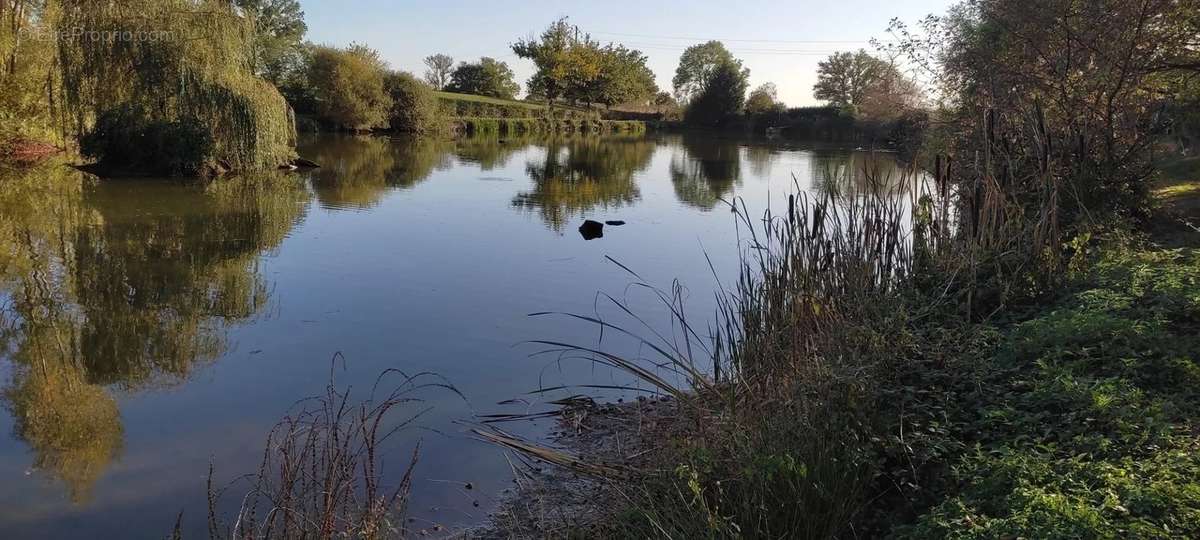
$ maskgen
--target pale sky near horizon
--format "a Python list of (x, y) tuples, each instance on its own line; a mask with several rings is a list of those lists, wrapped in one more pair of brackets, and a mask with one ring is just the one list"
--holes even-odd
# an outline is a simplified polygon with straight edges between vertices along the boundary
[(537, 35), (550, 23), (563, 16), (599, 41), (622, 43), (647, 55), (660, 89), (669, 90), (680, 55), (687, 46), (713, 39), (721, 40), (750, 70), (751, 89), (765, 82), (775, 82), (780, 99), (792, 107), (819, 103), (811, 96), (818, 61), (838, 50), (871, 49), (870, 38), (889, 39), (886, 30), (892, 17), (912, 24), (928, 14), (943, 14), (954, 0), (846, 0), (838, 2), (739, 0), (734, 1), (682, 0), (607, 1), (523, 0), (502, 3), (473, 0), (410, 1), (396, 0), (301, 0), (309, 30), (307, 38), (316, 43), (345, 46), (355, 41), (379, 50), (392, 67), (420, 74), (426, 70), (422, 58), (435, 53), (450, 54), (456, 62), (489, 56), (508, 63), (522, 87), (533, 71), (532, 62), (515, 57), (508, 45), (520, 38)]

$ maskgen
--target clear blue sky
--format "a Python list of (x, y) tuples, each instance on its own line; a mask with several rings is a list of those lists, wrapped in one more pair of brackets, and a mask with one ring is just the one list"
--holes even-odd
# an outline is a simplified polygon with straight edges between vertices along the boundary
[(392, 67), (423, 74), (423, 57), (437, 52), (452, 55), (456, 62), (490, 56), (509, 63), (523, 87), (533, 70), (531, 63), (513, 56), (508, 45), (519, 38), (535, 35), (562, 15), (602, 42), (621, 42), (646, 54), (661, 88), (667, 90), (683, 48), (709, 39), (721, 39), (751, 71), (751, 87), (770, 81), (777, 85), (780, 98), (791, 106), (814, 104), (812, 92), (817, 62), (835, 50), (870, 49), (869, 38), (887, 39), (886, 28), (894, 16), (911, 23), (930, 13), (943, 14), (952, 0), (846, 0), (833, 2), (742, 0), (721, 1), (699, 0), (583, 1), (519, 0), (506, 2), (467, 0), (411, 1), (397, 0), (301, 0), (309, 30), (308, 38), (314, 42), (342, 46), (358, 41), (379, 50)]

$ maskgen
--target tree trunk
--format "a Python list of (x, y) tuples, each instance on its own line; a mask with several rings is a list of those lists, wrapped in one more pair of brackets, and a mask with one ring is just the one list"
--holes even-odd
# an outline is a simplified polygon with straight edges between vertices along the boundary
[(7, 69), (10, 76), (15, 73), (15, 67), (17, 52), (20, 46), (20, 34), (24, 17), (24, 0), (14, 0), (14, 5), (10, 13), (11, 21), (10, 27), (12, 31), (12, 37), (13, 41), (9, 56)]

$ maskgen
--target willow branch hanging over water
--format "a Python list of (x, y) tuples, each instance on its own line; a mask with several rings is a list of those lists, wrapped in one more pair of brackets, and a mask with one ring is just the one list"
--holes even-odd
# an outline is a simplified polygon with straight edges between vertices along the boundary
[[(171, 150), (196, 158), (181, 168), (216, 166), (243, 170), (273, 168), (294, 158), (295, 132), (293, 113), (278, 90), (252, 73), (253, 21), (223, 0), (61, 0), (58, 6), (47, 6), (46, 15), (53, 18), (59, 41), (59, 62), (61, 70), (62, 129), (70, 136), (84, 137), (98, 120), (118, 112), (123, 121), (114, 125), (172, 126), (183, 125), (198, 128), (181, 133), (198, 133), (201, 144), (185, 138), (181, 149), (178, 144), (164, 148), (163, 154), (174, 160)], [(136, 161), (123, 149), (113, 161)], [(102, 133), (101, 137), (120, 139), (112, 133)], [(106, 126), (101, 121), (95, 131)]]

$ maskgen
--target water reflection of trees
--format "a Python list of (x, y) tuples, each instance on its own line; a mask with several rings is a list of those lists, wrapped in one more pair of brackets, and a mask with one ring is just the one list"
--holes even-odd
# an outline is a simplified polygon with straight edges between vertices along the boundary
[(527, 163), (526, 172), (534, 184), (532, 191), (519, 193), (512, 201), (513, 207), (538, 213), (544, 222), (554, 230), (562, 230), (568, 219), (598, 207), (606, 209), (618, 207), (635, 201), (640, 197), (634, 176), (647, 168), (655, 151), (655, 142), (640, 138), (584, 137), (551, 138), (544, 143), (544, 158)]
[(753, 177), (766, 178), (770, 177), (771, 169), (779, 154), (780, 150), (778, 147), (762, 144), (752, 144), (746, 147), (746, 158), (750, 168), (750, 172)]
[(338, 136), (313, 138), (302, 144), (299, 150), (302, 155), (319, 163), (321, 167), (313, 170), (311, 177), (315, 193), (323, 207), (338, 209), (362, 209), (374, 207), (389, 189), (411, 187), (427, 178), (435, 169), (447, 166), (454, 142), (430, 137), (397, 138)]
[(836, 150), (814, 150), (811, 167), (811, 188), (820, 192), (845, 196), (854, 194), (873, 193), (890, 194), (896, 196), (905, 194), (914, 176), (913, 172), (900, 164), (892, 153)]
[(14, 417), (14, 434), (29, 444), (33, 451), (33, 467), (47, 470), (64, 481), (73, 502), (87, 500), (92, 485), (110, 461), (120, 454), (123, 434), (115, 401), (104, 388), (89, 381), (77, 357), (81, 316), (70, 302), (73, 295), (70, 291), (73, 237), (80, 227), (99, 225), (99, 216), (83, 208), (81, 175), (62, 169), (48, 169), (42, 174), (11, 171), (0, 175), (0, 291), (9, 301), (3, 305), (6, 330), (5, 345), (0, 351), (12, 365), (12, 373), (2, 394), (3, 400)]
[(559, 230), (570, 216), (598, 206), (608, 207), (633, 202), (638, 196), (633, 174), (647, 167), (654, 150), (654, 142), (639, 138), (597, 137), (471, 137), (454, 140), (432, 138), (324, 137), (307, 138), (299, 149), (301, 154), (321, 164), (310, 176), (316, 196), (324, 207), (339, 209), (365, 209), (376, 205), (389, 189), (410, 187), (424, 180), (436, 169), (449, 166), (451, 158), (478, 166), (480, 170), (487, 171), (507, 166), (512, 157), (535, 147), (545, 148), (546, 158), (539, 162), (527, 164), (527, 173), (535, 182), (535, 190), (518, 195), (512, 202), (515, 207), (537, 211), (551, 227)]
[(504, 138), (481, 136), (458, 139), (455, 143), (454, 152), (458, 159), (463, 162), (477, 164), (481, 170), (488, 171), (506, 166), (511, 157), (538, 143), (546, 140), (542, 137), (533, 136)]
[(65, 337), (62, 325), (47, 327), (35, 326), (26, 333), (25, 343), (15, 361), (22, 366), (4, 393), (4, 398), (15, 419), (15, 433), (33, 449), (33, 467), (51, 473), (63, 481), (73, 502), (84, 502), (90, 498), (91, 487), (109, 465), (122, 451), (123, 430), (115, 400), (103, 386), (88, 382), (85, 370), (73, 362), (71, 358), (62, 356), (58, 340)]
[(733, 142), (709, 134), (699, 133), (686, 133), (679, 138), (679, 150), (672, 156), (669, 171), (676, 195), (681, 202), (703, 210), (712, 210), (721, 199), (726, 198), (741, 181), (741, 152), (739, 146)]
[(267, 303), (268, 289), (256, 266), (259, 253), (277, 246), (302, 216), (309, 195), (299, 178), (278, 175), (220, 180), (203, 187), (151, 181), (93, 182), (66, 167), (6, 174), (0, 181), (0, 293), (7, 338), (0, 354), (13, 368), (2, 397), (15, 419), (15, 433), (32, 448), (35, 466), (64, 481), (73, 501), (87, 500), (93, 483), (120, 453), (123, 433), (111, 386), (132, 390), (181, 381), (196, 367), (224, 353), (226, 325), (254, 316)]

